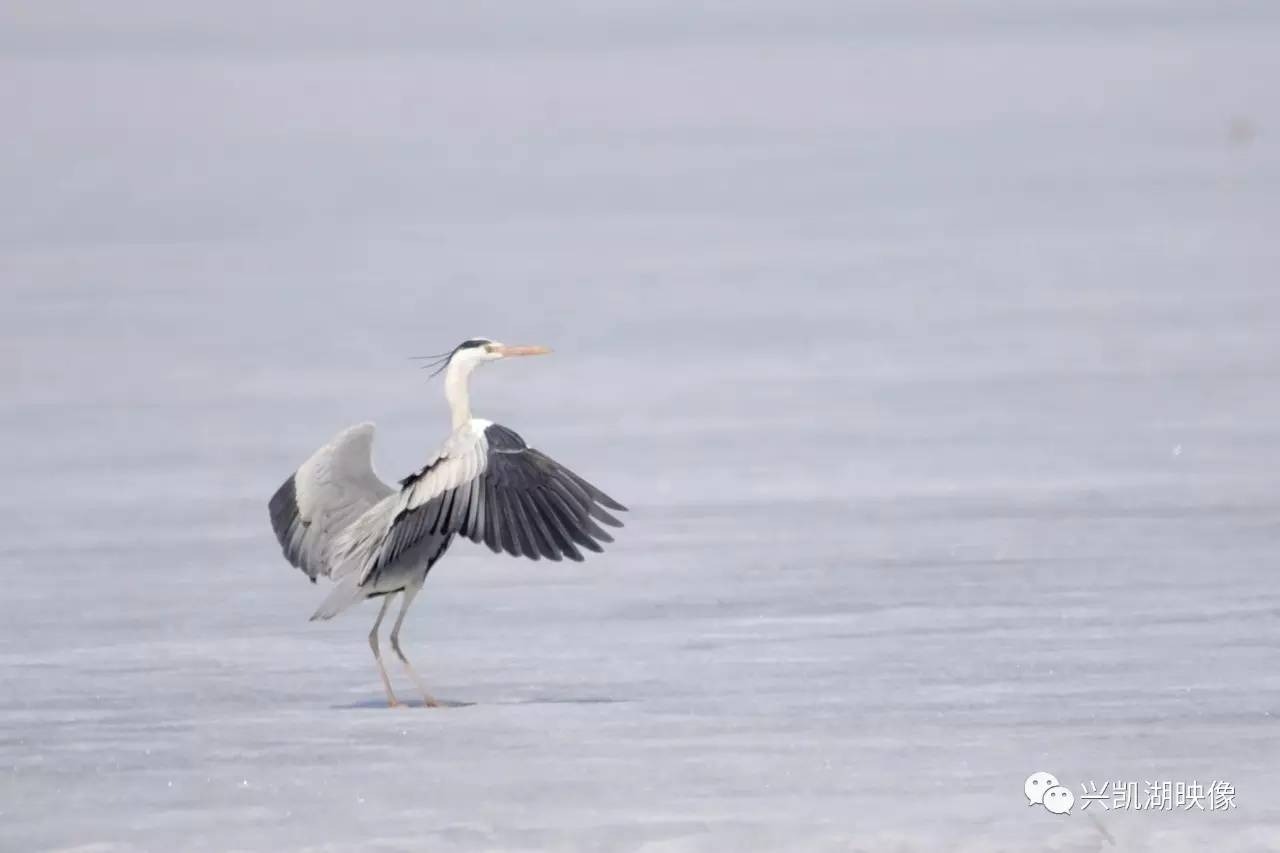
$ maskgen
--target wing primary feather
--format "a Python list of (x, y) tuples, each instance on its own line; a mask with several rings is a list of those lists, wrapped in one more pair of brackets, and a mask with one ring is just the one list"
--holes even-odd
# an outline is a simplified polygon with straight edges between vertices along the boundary
[(439, 509), (428, 531), (433, 533), (438, 532), (443, 532), (447, 527), (449, 516), (455, 497), (455, 490), (449, 490), (433, 499), (438, 505)]
[(532, 492), (526, 490), (521, 496), (526, 514), (531, 519), (533, 532), (537, 535), (542, 554), (550, 560), (558, 561), (562, 558), (555, 539), (547, 525), (542, 512)]
[(559, 496), (564, 504), (572, 511), (574, 517), (587, 517), (589, 513), (588, 505), (579, 497), (580, 493), (571, 482), (555, 477), (549, 477), (545, 484), (551, 491)]
[(538, 520), (531, 510), (526, 491), (522, 490), (516, 493), (514, 497), (523, 520), (524, 528), (535, 550), (543, 556), (550, 558), (550, 554), (554, 553), (551, 548), (549, 542), (545, 541), (538, 524)]
[(461, 524), (461, 518), (465, 515), (466, 499), (469, 493), (469, 481), (451, 490), (451, 502), (449, 512), (445, 517), (442, 526), (442, 530), (448, 532), (454, 532), (458, 530)]
[(596, 539), (606, 542), (614, 542), (613, 536), (597, 525), (589, 517), (583, 519), (583, 527), (587, 534)]
[(596, 503), (594, 497), (575, 480), (572, 473), (562, 468), (554, 480), (572, 494), (587, 513), (606, 524), (616, 527), (623, 526), (621, 522)]
[(483, 515), (484, 505), (481, 479), (477, 477), (470, 482), (470, 495), (464, 533), (477, 542), (482, 540), (480, 532), (483, 528)]
[(555, 492), (549, 492), (548, 506), (553, 510), (562, 527), (571, 537), (573, 541), (592, 551), (601, 552), (602, 548), (582, 529), (580, 520), (575, 512), (571, 509), (562, 496)]
[(566, 478), (581, 490), (586, 500), (597, 502), (608, 508), (619, 511), (627, 511), (626, 507), (578, 474), (535, 449), (529, 449), (527, 453), (540, 469), (544, 471), (549, 475), (554, 475)]
[(417, 508), (407, 512), (414, 512), (419, 513), (422, 527), (427, 530), (434, 530), (437, 523), (441, 509), (441, 501), (439, 497), (433, 497), (425, 502)]
[(541, 554), (536, 542), (536, 538), (531, 527), (531, 523), (525, 514), (519, 491), (513, 490), (507, 497), (516, 519), (516, 531), (520, 538), (524, 556), (534, 560), (540, 559)]
[(611, 509), (619, 511), (627, 511), (627, 507), (615, 500), (598, 488), (571, 470), (563, 467), (561, 469), (587, 492), (597, 502)]
[[(573, 515), (578, 526), (587, 534), (596, 539), (607, 542), (613, 542), (613, 537), (597, 525), (591, 518), (592, 512), (588, 509), (584, 510), (579, 507), (579, 511)], [(575, 505), (566, 500), (564, 491), (557, 491), (556, 494), (567, 507), (574, 507)], [(558, 486), (562, 485), (561, 481), (555, 481), (552, 486)]]
[(571, 482), (563, 478), (558, 478), (550, 481), (560, 492), (562, 497), (569, 496), (579, 508), (581, 521), (594, 534), (601, 529), (588, 519), (593, 517), (605, 523), (615, 527), (621, 527), (622, 523), (596, 504)]
[(582, 508), (584, 512), (589, 510), (593, 503), (591, 498), (572, 478), (565, 475), (564, 470), (561, 468), (549, 473), (548, 480), (557, 484)]
[(501, 535), (502, 523), (502, 515), (498, 507), (495, 490), (490, 483), (486, 482), (484, 487), (485, 495), (484, 542), (493, 552), (497, 553), (503, 550)]
[(495, 497), (502, 517), (501, 536), (501, 543), (505, 551), (515, 556), (521, 556), (522, 552), (516, 530), (516, 520), (507, 495), (495, 489)]
[(573, 544), (573, 539), (561, 520), (555, 507), (550, 504), (554, 499), (541, 485), (535, 493), (535, 497), (539, 504), (548, 531), (552, 537), (555, 545), (562, 554), (575, 561), (581, 561), (583, 557)]
[(476, 497), (476, 481), (472, 479), (462, 486), (459, 506), (455, 514), (452, 530), (457, 531), (465, 530), (468, 526), (468, 520), (473, 514), (473, 508)]
[(613, 527), (622, 527), (623, 523), (604, 509), (599, 505), (593, 503), (589, 511), (590, 515), (603, 523)]
[(493, 491), (487, 481), (482, 481), (482, 499), (484, 503), (483, 535), (485, 544), (492, 550), (496, 552), (501, 550), (499, 534), (500, 528), (500, 517), (497, 511)]
[(483, 510), (483, 493), (482, 489), (483, 485), (479, 473), (468, 482), (467, 505), (467, 510), (459, 523), (466, 529), (470, 529), (479, 524), (480, 516)]

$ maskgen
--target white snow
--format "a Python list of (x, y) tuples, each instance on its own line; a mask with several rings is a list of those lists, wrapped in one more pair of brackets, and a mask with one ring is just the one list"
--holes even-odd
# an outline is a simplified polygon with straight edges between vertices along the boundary
[[(1277, 545), (1280, 541), (1280, 99), (1280, 10), (1265, 3), (915, 3), (631, 5), (221, 4), (183, 13), (166, 3), (10, 9), (0, 41), (0, 419), (0, 572), (6, 580), (0, 636), (0, 850), (1101, 850), (1178, 851), (1280, 849)], [(407, 360), (475, 335), (554, 346), (554, 357), (485, 367), (472, 389), (475, 413), (508, 425), (633, 507), (615, 548), (583, 565), (516, 562), (460, 542), (432, 574), (405, 627), (405, 648), (449, 709), (386, 710), (366, 642), (370, 604), (323, 625), (305, 620), (324, 593), (282, 560), (267, 523), (267, 497), (312, 449), (346, 424), (377, 420), (376, 463), (387, 480), (415, 469), (449, 431), (441, 389)], [(1233, 812), (1080, 812), (1081, 782), (1224, 780), (1238, 790)], [(1078, 792), (1070, 818), (1025, 806), (1023, 779), (1043, 769)]]

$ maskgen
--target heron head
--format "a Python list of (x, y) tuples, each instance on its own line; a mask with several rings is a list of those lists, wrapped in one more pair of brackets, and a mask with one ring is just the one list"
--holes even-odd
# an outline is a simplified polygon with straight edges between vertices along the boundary
[(509, 357), (546, 354), (552, 351), (544, 346), (523, 345), (515, 346), (508, 345), (485, 338), (473, 338), (464, 341), (447, 353), (436, 357), (426, 366), (434, 369), (432, 376), (449, 367), (456, 366), (466, 374), (479, 364)]

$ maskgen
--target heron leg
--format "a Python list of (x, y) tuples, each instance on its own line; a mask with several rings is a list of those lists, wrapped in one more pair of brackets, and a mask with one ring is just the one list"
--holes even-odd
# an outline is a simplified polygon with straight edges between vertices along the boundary
[(391, 644), (394, 652), (399, 657), (407, 672), (415, 683), (424, 698), (424, 702), (427, 707), (439, 707), (438, 701), (433, 698), (401, 649), (399, 642), (399, 631), (411, 603), (420, 589), (420, 585), (412, 587), (406, 587), (402, 595), (402, 601), (401, 608), (390, 635)]
[(380, 654), (378, 635), (379, 628), (391, 602), (394, 592), (385, 596), (378, 615), (369, 634), (369, 644), (374, 655), (381, 680), (387, 695), (390, 708), (400, 706), (393, 692), (391, 684)]

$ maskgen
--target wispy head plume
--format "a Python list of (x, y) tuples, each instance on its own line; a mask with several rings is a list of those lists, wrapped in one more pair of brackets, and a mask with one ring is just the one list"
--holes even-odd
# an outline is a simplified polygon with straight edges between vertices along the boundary
[(450, 350), (442, 354), (418, 356), (412, 356), (410, 360), (422, 360), (428, 363), (421, 365), (421, 369), (428, 369), (432, 370), (428, 378), (433, 378), (446, 368), (452, 356), (456, 350)]

